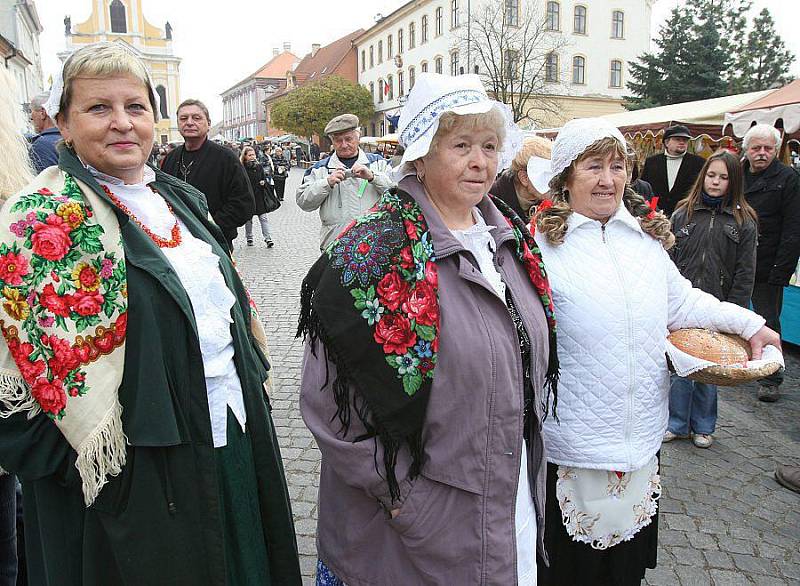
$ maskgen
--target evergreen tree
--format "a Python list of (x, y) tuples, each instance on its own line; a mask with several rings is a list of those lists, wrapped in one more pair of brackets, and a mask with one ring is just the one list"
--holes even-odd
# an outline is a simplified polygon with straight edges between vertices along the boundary
[(657, 106), (676, 102), (681, 92), (682, 75), (681, 70), (691, 62), (691, 56), (687, 54), (687, 48), (692, 39), (693, 17), (685, 10), (677, 7), (672, 10), (669, 20), (660, 26), (658, 38), (654, 41), (657, 47), (656, 53), (646, 53), (641, 56), (638, 63), (634, 62), (630, 64), (629, 69), (632, 80), (627, 83), (627, 87), (634, 95), (625, 97), (625, 107), (631, 110)]
[(687, 0), (686, 9), (692, 16), (695, 21), (702, 20), (709, 20), (715, 23), (720, 34), (719, 45), (720, 49), (731, 57), (728, 61), (726, 69), (718, 72), (727, 83), (729, 90), (733, 90), (735, 82), (738, 76), (738, 55), (745, 43), (747, 27), (748, 15), (752, 7), (752, 0)]
[(728, 85), (722, 74), (727, 71), (731, 60), (728, 54), (722, 47), (720, 43), (720, 33), (712, 17), (707, 17), (694, 25), (692, 35), (685, 47), (686, 61), (672, 71), (671, 74), (677, 88), (672, 101), (674, 103), (706, 99), (725, 95)]
[(746, 43), (737, 60), (738, 74), (734, 87), (739, 92), (757, 91), (768, 89), (776, 85), (782, 85), (789, 81), (787, 74), (795, 58), (791, 51), (785, 48), (784, 42), (775, 29), (775, 23), (768, 9), (764, 8), (754, 21)]

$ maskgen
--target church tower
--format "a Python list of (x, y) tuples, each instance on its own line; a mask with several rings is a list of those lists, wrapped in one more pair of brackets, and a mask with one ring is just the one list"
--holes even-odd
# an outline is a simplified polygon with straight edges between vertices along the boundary
[(172, 44), (172, 27), (168, 21), (163, 30), (150, 24), (144, 17), (141, 0), (93, 0), (92, 13), (85, 22), (73, 26), (70, 17), (65, 18), (66, 51), (58, 54), (63, 62), (70, 53), (81, 47), (95, 42), (104, 41), (123, 43), (142, 59), (148, 69), (161, 102), (160, 121), (156, 124), (155, 139), (162, 144), (181, 139), (178, 132), (176, 111), (180, 101), (180, 59), (174, 55)]

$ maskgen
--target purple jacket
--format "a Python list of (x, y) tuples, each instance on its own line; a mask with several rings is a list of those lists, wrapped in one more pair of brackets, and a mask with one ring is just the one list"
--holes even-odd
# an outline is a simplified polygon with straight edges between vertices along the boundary
[[(407, 474), (410, 458), (406, 450), (399, 453), (396, 469), (401, 489), (401, 503), (390, 503), (387, 485), (379, 473), (382, 463), (375, 461), (376, 440), (351, 442), (365, 430), (353, 416), (347, 438), (340, 437), (332, 391), (323, 385), (335, 379), (335, 366), (326, 362), (324, 350), (313, 355), (306, 346), (300, 395), (301, 412), (322, 453), (317, 540), (319, 557), (349, 586), (401, 584), (511, 585), (516, 583), (515, 503), (523, 438), (523, 374), (517, 335), (508, 310), (478, 269), (472, 254), (449, 232), (415, 178), (409, 176), (398, 185), (418, 201), (426, 217), (437, 258), (441, 323), (439, 355), (423, 432), (424, 451), (421, 475), (410, 481)], [(513, 234), (501, 213), (485, 196), (479, 207), (497, 243), (496, 264), (522, 316), (532, 344), (532, 376), (537, 395), (533, 403), (540, 409), (548, 356), (548, 330), (541, 302), (515, 255)], [(530, 480), (538, 517), (539, 555), (543, 555), (545, 484), (545, 457), (538, 420), (529, 443)], [(386, 510), (400, 507), (400, 514), (392, 520)]]

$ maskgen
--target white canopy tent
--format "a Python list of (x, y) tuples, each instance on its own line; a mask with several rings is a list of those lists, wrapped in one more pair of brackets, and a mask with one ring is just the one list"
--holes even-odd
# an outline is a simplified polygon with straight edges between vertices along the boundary
[(724, 123), (726, 129), (730, 125), (735, 136), (743, 136), (752, 125), (757, 123), (775, 126), (780, 120), (785, 133), (790, 135), (800, 131), (800, 80), (796, 80), (782, 88), (771, 91), (769, 95), (757, 99), (744, 105), (731, 109), (725, 114)]
[(769, 94), (775, 90), (766, 90), (735, 95), (631, 111), (607, 115), (602, 117), (624, 132), (634, 132), (638, 130), (653, 130), (674, 123), (682, 123), (686, 125), (705, 125), (722, 127), (726, 113), (750, 103)]

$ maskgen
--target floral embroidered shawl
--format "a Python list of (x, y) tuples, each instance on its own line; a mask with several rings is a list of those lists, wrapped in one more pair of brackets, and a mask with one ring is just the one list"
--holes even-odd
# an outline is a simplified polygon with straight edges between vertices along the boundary
[(33, 184), (8, 200), (0, 213), (0, 326), (6, 345), (0, 345), (0, 417), (26, 411), (29, 418), (43, 412), (49, 416), (77, 453), (76, 467), (80, 473), (86, 506), (92, 503), (109, 477), (119, 474), (125, 462), (126, 450), (117, 391), (122, 379), (127, 318), (127, 279), (119, 226), (114, 212), (87, 186), (54, 167), (41, 174)]
[[(350, 224), (311, 268), (302, 285), (301, 312), (298, 335), (308, 335), (313, 343), (319, 338), (329, 359), (337, 366), (337, 376), (332, 385), (342, 436), (346, 435), (351, 417), (350, 385), (355, 389), (352, 405), (368, 433), (355, 442), (376, 436), (381, 440), (386, 478), (392, 500), (399, 499), (399, 486), (394, 469), (399, 449), (406, 444), (412, 457), (411, 478), (420, 472), (422, 453), (422, 429), (438, 356), (439, 324), (438, 282), (435, 253), (425, 218), (419, 205), (407, 193), (393, 190), (385, 193), (375, 208)], [(543, 304), (550, 331), (550, 359), (547, 376), (548, 388), (555, 391), (558, 369), (555, 339), (555, 322), (551, 292), (538, 249), (519, 218), (502, 202), (493, 200), (507, 220), (515, 236), (517, 257), (523, 265)]]

